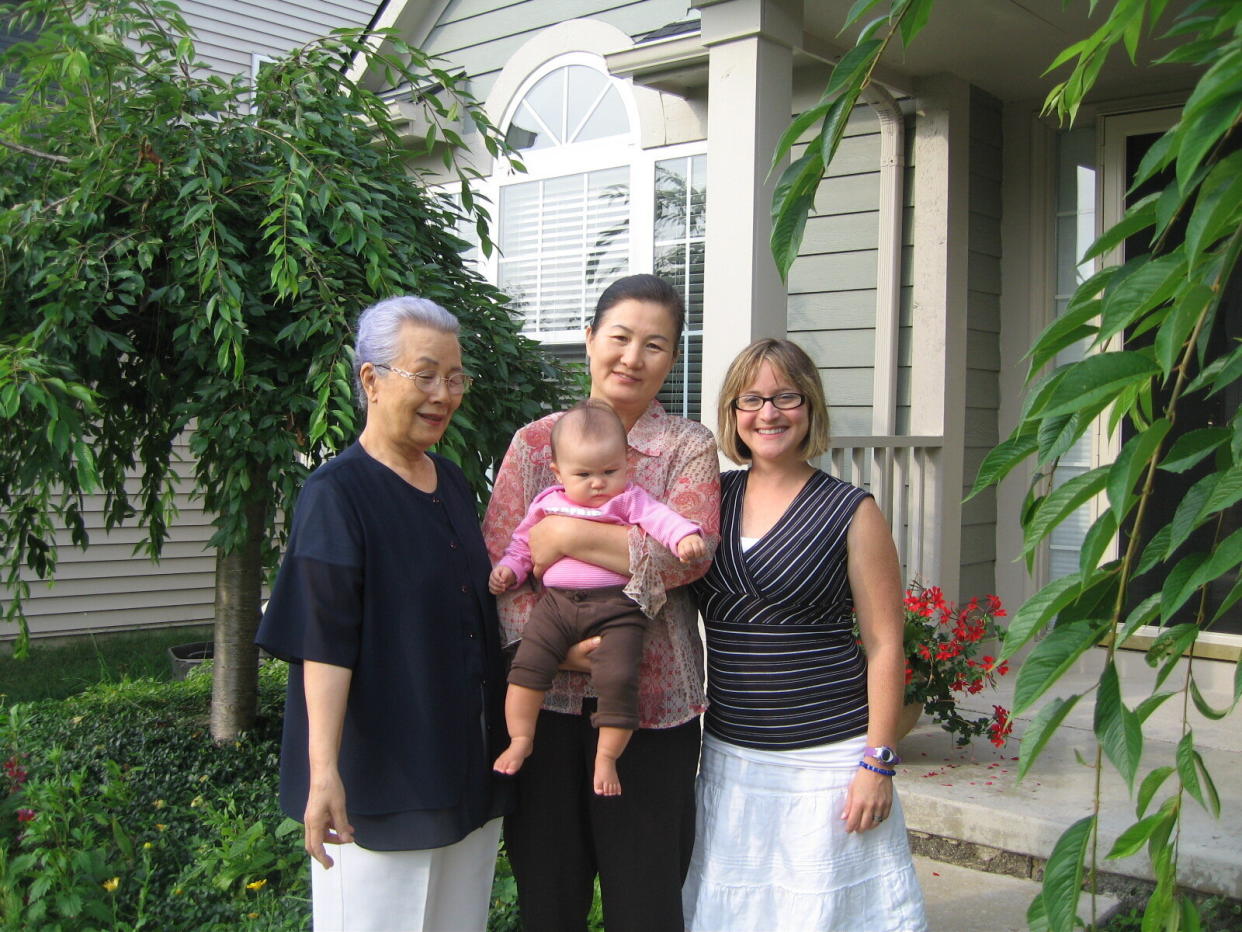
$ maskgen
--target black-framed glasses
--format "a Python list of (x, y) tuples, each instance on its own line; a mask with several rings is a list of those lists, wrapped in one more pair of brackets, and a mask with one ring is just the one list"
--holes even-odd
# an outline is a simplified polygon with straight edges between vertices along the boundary
[(752, 412), (760, 411), (769, 400), (778, 410), (788, 410), (798, 408), (804, 404), (806, 398), (801, 393), (793, 392), (785, 392), (770, 396), (763, 396), (755, 394), (746, 394), (733, 399), (732, 406), (737, 410)]
[(424, 392), (429, 394), (435, 391), (437, 385), (443, 383), (450, 394), (460, 395), (469, 390), (474, 381), (473, 377), (458, 372), (449, 376), (441, 376), (430, 373), (412, 373), (406, 370), (386, 364), (373, 363), (374, 368), (387, 370), (397, 375), (413, 382)]

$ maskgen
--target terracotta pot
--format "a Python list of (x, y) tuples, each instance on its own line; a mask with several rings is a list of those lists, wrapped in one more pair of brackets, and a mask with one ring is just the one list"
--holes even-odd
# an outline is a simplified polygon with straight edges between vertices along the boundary
[(901, 740), (916, 726), (924, 711), (922, 702), (915, 702), (903, 706), (899, 715), (897, 729), (897, 740)]

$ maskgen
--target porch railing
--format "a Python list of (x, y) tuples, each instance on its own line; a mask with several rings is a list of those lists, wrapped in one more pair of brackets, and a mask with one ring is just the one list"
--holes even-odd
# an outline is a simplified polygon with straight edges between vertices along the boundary
[(940, 579), (938, 542), (941, 528), (941, 487), (939, 468), (943, 438), (936, 436), (843, 436), (832, 438), (830, 449), (820, 459), (820, 466), (832, 475), (870, 491), (892, 528), (904, 584), (917, 579), (931, 585)]

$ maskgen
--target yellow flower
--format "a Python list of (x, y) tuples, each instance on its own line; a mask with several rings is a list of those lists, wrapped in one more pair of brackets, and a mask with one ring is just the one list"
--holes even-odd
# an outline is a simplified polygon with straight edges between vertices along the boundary
[(250, 883), (246, 885), (246, 888), (253, 891), (261, 890), (267, 883), (267, 879), (265, 878)]
[(184, 889), (179, 887), (172, 891), (173, 895), (179, 896), (184, 894)]
[(247, 917), (251, 919), (255, 919), (259, 918), (259, 912), (251, 912), (247, 914)]
[(79, 724), (83, 720), (83, 716), (80, 715), (72, 717), (71, 721), (74, 724)]
[(143, 849), (150, 849), (153, 847), (153, 843), (149, 841), (143, 843)]
[(157, 823), (156, 822), (155, 827), (158, 831), (163, 832), (167, 830), (167, 824)]
[(190, 805), (192, 808), (201, 806), (204, 802), (202, 795), (196, 797), (191, 801)]
[(207, 781), (208, 780), (208, 776), (207, 774), (203, 774), (198, 778), (198, 782), (202, 783)]
[(119, 877), (114, 877), (103, 882), (102, 885), (105, 890), (109, 892), (113, 892), (119, 887)]
[(166, 805), (166, 801), (163, 799), (158, 799), (154, 801), (154, 808), (159, 809), (163, 809)]

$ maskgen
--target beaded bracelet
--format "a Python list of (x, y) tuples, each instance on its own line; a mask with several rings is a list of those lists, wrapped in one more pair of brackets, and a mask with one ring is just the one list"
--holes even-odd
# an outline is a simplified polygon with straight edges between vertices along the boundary
[(859, 761), (859, 766), (865, 769), (885, 776), (892, 777), (896, 775), (896, 769), (886, 769), (868, 764), (864, 761)]

